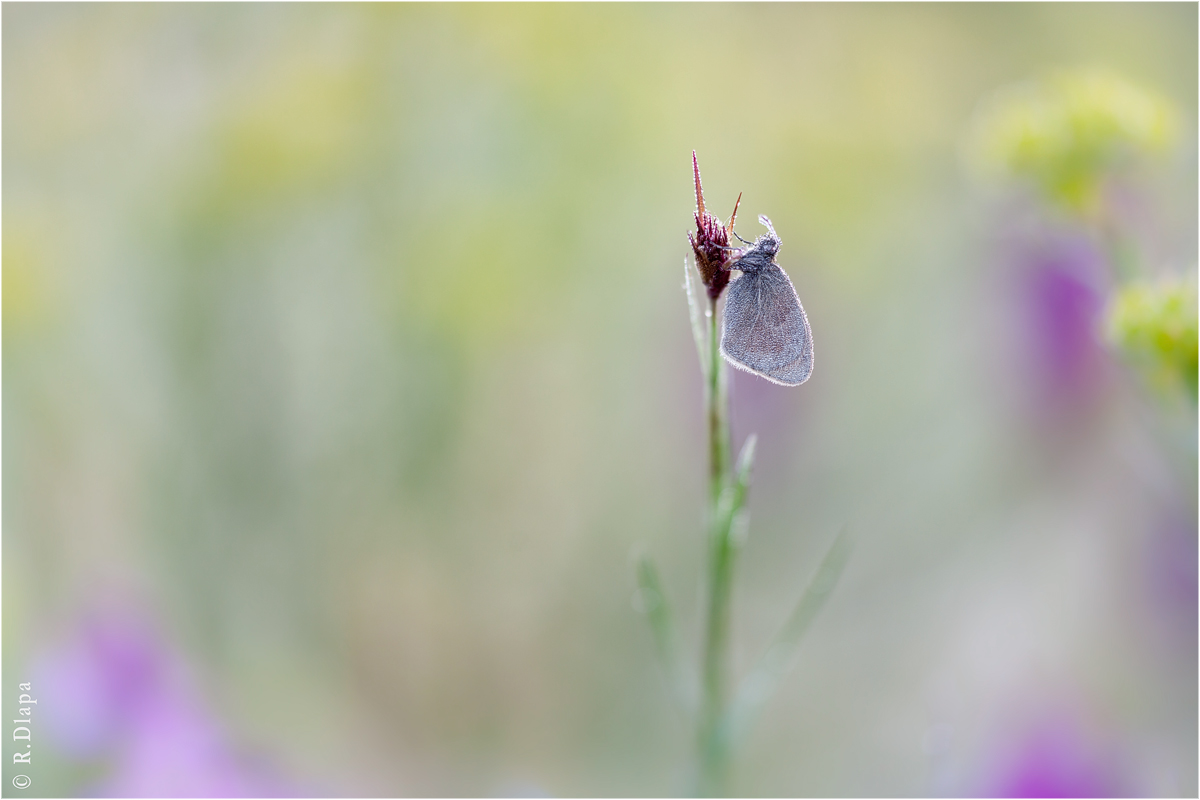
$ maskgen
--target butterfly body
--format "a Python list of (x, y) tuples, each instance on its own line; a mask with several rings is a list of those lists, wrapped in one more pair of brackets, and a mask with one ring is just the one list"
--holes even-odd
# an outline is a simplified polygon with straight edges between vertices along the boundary
[(782, 385), (795, 386), (807, 380), (813, 368), (813, 350), (811, 329), (791, 281), (774, 259), (781, 243), (768, 218), (760, 216), (760, 220), (768, 229), (768, 233), (760, 237), (728, 267), (741, 271), (742, 275), (730, 283), (726, 295), (721, 343), (722, 355), (735, 366)]

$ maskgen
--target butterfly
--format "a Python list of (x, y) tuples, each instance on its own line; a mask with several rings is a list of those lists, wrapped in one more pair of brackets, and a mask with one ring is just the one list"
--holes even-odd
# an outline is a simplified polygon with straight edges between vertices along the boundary
[(813, 346), (810, 326), (793, 285), (775, 259), (781, 243), (768, 217), (760, 215), (759, 220), (768, 230), (727, 266), (743, 274), (730, 283), (726, 296), (720, 349), (724, 357), (735, 366), (782, 385), (795, 386), (808, 380), (813, 368)]

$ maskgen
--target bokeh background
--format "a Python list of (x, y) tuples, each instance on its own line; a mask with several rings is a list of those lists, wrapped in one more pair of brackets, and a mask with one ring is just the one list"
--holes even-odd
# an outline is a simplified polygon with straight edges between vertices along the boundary
[[(744, 672), (788, 614), (832, 537), (845, 526), (858, 544), (839, 585), (737, 760), (734, 789), (745, 795), (1195, 795), (1197, 791), (1197, 542), (1195, 362), (1197, 6), (1142, 4), (974, 5), (4, 5), (3, 41), (3, 709), (14, 720), (21, 681), (33, 683), (31, 787), (13, 790), (15, 743), (5, 736), (5, 795), (661, 795), (684, 791), (693, 732), (673, 704), (635, 595), (630, 555), (641, 547), (659, 562), (688, 655), (698, 653), (705, 473), (701, 383), (681, 283), (694, 202), (690, 151), (697, 150), (710, 206), (724, 217), (743, 191), (738, 231), (752, 239), (760, 212), (772, 217), (815, 336), (815, 374), (797, 390), (733, 376), (734, 437), (760, 434), (750, 530), (735, 585), (736, 663)], [(1113, 320), (1121, 285), (1140, 287)]]

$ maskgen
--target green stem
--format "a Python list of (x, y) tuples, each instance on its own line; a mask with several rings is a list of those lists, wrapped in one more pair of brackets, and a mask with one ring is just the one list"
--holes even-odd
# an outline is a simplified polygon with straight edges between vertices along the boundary
[(708, 606), (703, 661), (702, 700), (698, 736), (699, 794), (711, 796), (724, 794), (729, 754), (723, 725), (728, 699), (730, 600), (735, 549), (730, 535), (732, 514), (722, 506), (732, 500), (725, 491), (730, 484), (729, 441), (725, 365), (720, 355), (716, 300), (711, 300), (709, 310), (709, 360), (707, 400), (710, 447), (710, 470)]
[(720, 339), (717, 318), (717, 300), (712, 299), (708, 310), (709, 328), (709, 361), (707, 394), (706, 398), (709, 427), (710, 455), (710, 504), (714, 513), (721, 494), (728, 481), (729, 469), (729, 448), (727, 424), (727, 404), (725, 371), (719, 348)]

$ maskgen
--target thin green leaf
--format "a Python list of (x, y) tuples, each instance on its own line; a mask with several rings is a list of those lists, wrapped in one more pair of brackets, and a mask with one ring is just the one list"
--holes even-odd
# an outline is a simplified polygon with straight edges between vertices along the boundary
[(640, 554), (637, 559), (636, 572), (638, 587), (638, 604), (649, 622), (658, 655), (671, 688), (685, 713), (689, 714), (693, 712), (694, 703), (679, 655), (678, 643), (673, 618), (654, 562), (647, 554)]
[(765, 701), (769, 698), (781, 679), (794, 665), (802, 638), (828, 599), (842, 574), (853, 548), (852, 541), (844, 528), (832, 543), (800, 601), (759, 662), (745, 679), (731, 708), (727, 731), (735, 740), (742, 737)]
[(751, 434), (746, 440), (739, 455), (736, 469), (737, 483), (743, 496), (749, 483), (749, 479), (753, 466), (756, 449), (757, 438), (756, 434)]
[(739, 455), (733, 481), (722, 493), (718, 507), (718, 519), (717, 536), (728, 537), (735, 546), (741, 545), (745, 540), (748, 527), (748, 516), (744, 512), (755, 455), (757, 438), (755, 434), (751, 434), (746, 440)]
[(687, 296), (692, 333), (701, 367), (703, 377), (707, 382), (708, 374), (707, 354), (708, 344), (702, 320), (705, 312), (701, 307), (703, 300), (699, 298), (697, 289), (698, 277), (685, 255), (684, 265), (685, 277), (684, 287)]

